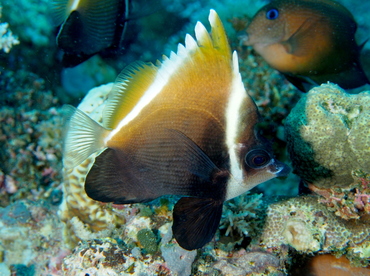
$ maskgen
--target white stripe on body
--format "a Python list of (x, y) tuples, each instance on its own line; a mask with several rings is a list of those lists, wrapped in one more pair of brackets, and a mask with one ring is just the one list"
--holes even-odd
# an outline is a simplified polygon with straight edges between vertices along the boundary
[(240, 125), (240, 116), (241, 112), (242, 104), (245, 103), (245, 98), (248, 97), (247, 93), (245, 89), (239, 72), (238, 57), (237, 53), (234, 50), (233, 55), (233, 77), (231, 89), (230, 98), (228, 104), (226, 108), (226, 143), (229, 151), (230, 165), (230, 172), (231, 176), (228, 181), (227, 185), (226, 200), (236, 197), (243, 193), (248, 189), (243, 183), (243, 173), (241, 165), (239, 156), (237, 154), (237, 149), (238, 145), (236, 142), (237, 137), (238, 129)]

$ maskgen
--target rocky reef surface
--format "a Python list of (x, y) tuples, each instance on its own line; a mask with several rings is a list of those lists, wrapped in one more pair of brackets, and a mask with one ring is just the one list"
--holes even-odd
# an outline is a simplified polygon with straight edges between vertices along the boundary
[[(370, 251), (369, 215), (370, 211), (369, 138), (369, 92), (349, 95), (334, 85), (324, 85), (303, 96), (277, 72), (273, 70), (251, 49), (240, 45), (236, 33), (244, 28), (255, 11), (266, 2), (256, 0), (245, 12), (241, 7), (248, 5), (245, 1), (174, 1), (162, 0), (160, 12), (138, 20), (135, 29), (138, 35), (128, 49), (127, 55), (116, 60), (97, 57), (75, 70), (67, 71), (60, 66), (60, 55), (55, 46), (56, 29), (52, 27), (47, 1), (18, 0), (16, 10), (13, 1), (2, 0), (0, 63), (0, 260), (0, 275), (276, 275), (308, 275), (309, 271), (316, 271), (316, 275), (328, 275), (329, 267), (336, 273), (338, 268), (354, 275), (369, 275)], [(272, 139), (279, 159), (289, 161), (286, 146), (287, 141), (294, 170), (304, 181), (301, 186), (307, 188), (311, 195), (296, 196), (299, 178), (293, 175), (283, 181), (279, 179), (260, 185), (250, 193), (225, 203), (220, 228), (213, 241), (201, 249), (189, 252), (180, 248), (172, 238), (171, 228), (173, 204), (177, 198), (161, 198), (149, 204), (137, 204), (118, 206), (96, 202), (87, 197), (83, 189), (84, 179), (94, 156), (73, 170), (65, 171), (62, 166), (63, 103), (79, 103), (81, 109), (98, 121), (112, 84), (98, 85), (112, 81), (115, 75), (130, 61), (139, 59), (154, 61), (166, 49), (173, 50), (178, 42), (182, 42), (185, 32), (191, 33), (197, 19), (205, 22), (210, 6), (219, 10), (228, 31), (232, 48), (238, 50), (241, 72), (245, 86), (256, 102), (265, 120), (260, 126), (264, 135)], [(364, 10), (369, 4), (365, 1), (355, 6), (350, 0), (345, 1), (359, 22), (359, 41), (365, 40), (370, 27)], [(178, 28), (163, 28), (174, 18)], [(370, 46), (368, 42), (363, 48), (365, 56)], [(68, 88), (80, 86), (81, 93)], [(82, 102), (80, 97), (90, 90)]]

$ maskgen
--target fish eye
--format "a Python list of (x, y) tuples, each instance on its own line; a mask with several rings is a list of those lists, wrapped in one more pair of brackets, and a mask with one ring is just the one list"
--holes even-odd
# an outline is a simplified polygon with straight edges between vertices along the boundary
[(264, 150), (260, 149), (256, 149), (248, 152), (245, 157), (245, 161), (248, 166), (252, 168), (259, 168), (263, 167), (269, 163), (271, 159), (270, 155)]
[(279, 11), (275, 8), (273, 8), (269, 10), (266, 13), (266, 18), (270, 20), (274, 20), (274, 19), (278, 18), (279, 14)]

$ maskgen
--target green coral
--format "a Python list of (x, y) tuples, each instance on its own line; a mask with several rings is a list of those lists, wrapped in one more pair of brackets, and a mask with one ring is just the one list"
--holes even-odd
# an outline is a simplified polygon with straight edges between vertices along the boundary
[(313, 89), (302, 97), (286, 119), (285, 128), (289, 151), (292, 161), (295, 173), (307, 181), (314, 182), (316, 186), (328, 188), (334, 183), (338, 187), (346, 187), (353, 182), (352, 171), (359, 169), (369, 173), (370, 153), (370, 92), (364, 92), (354, 95), (348, 94), (337, 86), (332, 84), (324, 84)]
[(158, 250), (158, 244), (156, 235), (154, 234), (152, 230), (148, 229), (142, 229), (138, 232), (137, 237), (137, 238), (139, 242), (147, 254), (155, 254)]
[(225, 244), (224, 248), (227, 250), (231, 250), (236, 244), (240, 245), (246, 237), (253, 236), (256, 229), (261, 220), (258, 216), (260, 215), (258, 211), (259, 211), (262, 203), (262, 194), (255, 194), (251, 195), (242, 195), (224, 203), (224, 206), (219, 229), (220, 227), (221, 233), (220, 242)]

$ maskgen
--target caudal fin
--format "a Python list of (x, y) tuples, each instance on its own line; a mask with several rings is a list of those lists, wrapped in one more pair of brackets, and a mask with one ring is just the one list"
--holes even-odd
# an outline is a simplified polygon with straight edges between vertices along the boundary
[(66, 115), (66, 126), (63, 153), (63, 163), (65, 168), (72, 168), (78, 165), (88, 158), (92, 154), (105, 148), (104, 141), (104, 137), (108, 134), (109, 130), (103, 127), (98, 123), (92, 119), (86, 114), (80, 110), (70, 105), (65, 105), (63, 108)]

